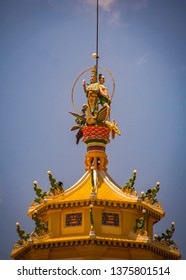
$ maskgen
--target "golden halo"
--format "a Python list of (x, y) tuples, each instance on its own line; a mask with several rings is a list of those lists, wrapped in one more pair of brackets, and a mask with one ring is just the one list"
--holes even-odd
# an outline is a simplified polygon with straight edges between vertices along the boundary
[[(74, 108), (77, 111), (75, 112), (81, 113), (81, 109), (80, 111), (75, 104), (74, 99), (74, 90), (77, 82), (83, 74), (95, 68), (93, 67), (89, 67), (91, 68), (88, 68), (79, 74), (79, 75), (74, 82), (72, 89), (71, 96), (72, 104)], [(98, 66), (98, 69), (101, 69), (105, 71), (110, 75), (112, 82), (112, 92), (110, 97), (111, 99), (111, 101), (114, 95), (115, 87), (115, 80), (112, 74), (108, 69)]]

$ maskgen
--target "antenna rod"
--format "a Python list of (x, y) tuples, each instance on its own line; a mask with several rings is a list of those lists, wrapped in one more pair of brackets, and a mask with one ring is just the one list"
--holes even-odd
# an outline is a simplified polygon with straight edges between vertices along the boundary
[(96, 67), (98, 71), (98, 0), (97, 1), (97, 11), (96, 15), (97, 13), (97, 18), (96, 23), (97, 21), (96, 28)]

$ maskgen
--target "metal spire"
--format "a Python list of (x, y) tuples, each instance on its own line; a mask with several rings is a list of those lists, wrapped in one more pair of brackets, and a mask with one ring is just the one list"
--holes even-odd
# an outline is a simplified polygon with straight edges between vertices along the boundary
[(98, 51), (98, 11), (99, 13), (98, 9), (99, 3), (98, 5), (98, 0), (97, 0), (97, 4), (96, 19), (96, 66), (98, 70), (98, 56), (99, 58)]

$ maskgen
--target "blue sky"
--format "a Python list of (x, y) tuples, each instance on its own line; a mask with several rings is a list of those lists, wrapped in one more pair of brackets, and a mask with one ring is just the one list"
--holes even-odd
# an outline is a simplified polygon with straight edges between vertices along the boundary
[[(95, 63), (91, 55), (95, 50), (95, 0), (0, 0), (0, 129), (1, 133), (0, 158), (0, 218), (1, 230), (0, 259), (9, 259), (12, 247), (18, 239), (14, 224), (19, 220), (21, 227), (31, 233), (35, 225), (27, 216), (27, 209), (34, 198), (33, 181), (37, 180), (42, 190), (49, 190), (47, 170), (51, 170), (56, 179), (64, 183), (65, 188), (72, 186), (84, 173), (84, 157), (87, 147), (81, 142), (75, 145), (75, 133), (70, 131), (75, 119), (67, 112), (74, 111), (71, 101), (71, 91), (74, 80), (81, 72)], [(185, 215), (186, 211), (185, 166), (185, 135), (186, 43), (186, 2), (181, 0), (100, 0), (99, 27), (99, 65), (108, 68), (115, 76), (116, 88), (111, 109), (111, 119), (116, 119), (122, 135), (115, 138), (107, 147), (109, 161), (108, 172), (119, 185), (123, 186), (130, 177), (135, 168), (138, 172), (135, 186), (138, 193), (154, 186), (158, 180), (161, 184), (158, 198), (167, 215), (154, 228), (154, 233), (160, 234), (170, 227), (172, 220), (177, 224), (174, 239), (178, 245), (184, 259), (186, 259), (186, 249), (185, 238), (186, 234)], [(76, 103), (85, 101), (83, 91), (77, 89), (75, 93)], [(106, 76), (106, 82), (109, 86), (109, 77)]]

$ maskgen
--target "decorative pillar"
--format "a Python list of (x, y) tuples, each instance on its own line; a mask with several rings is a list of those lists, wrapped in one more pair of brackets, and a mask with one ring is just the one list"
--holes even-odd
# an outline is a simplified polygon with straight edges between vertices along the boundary
[(86, 170), (102, 170), (106, 171), (108, 162), (106, 151), (106, 144), (110, 143), (109, 137), (110, 133), (110, 129), (106, 126), (92, 125), (94, 126), (85, 126), (82, 128), (83, 136), (83, 142), (86, 143), (87, 147), (87, 152), (85, 156), (85, 162)]

